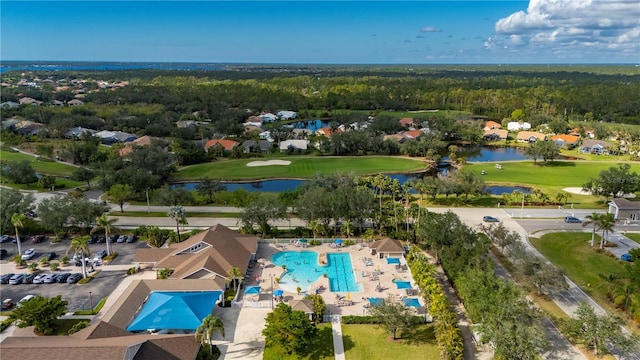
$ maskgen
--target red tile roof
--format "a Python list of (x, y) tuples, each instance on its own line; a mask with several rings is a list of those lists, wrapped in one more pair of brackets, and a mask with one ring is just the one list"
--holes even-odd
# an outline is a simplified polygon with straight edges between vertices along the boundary
[(229, 151), (240, 144), (241, 143), (232, 140), (224, 139), (213, 139), (208, 141), (205, 145), (205, 150), (207, 150), (211, 147), (217, 145), (215, 144), (220, 144), (224, 149)]
[(555, 135), (551, 137), (551, 140), (554, 141), (561, 140), (568, 144), (577, 144), (578, 140), (579, 142), (579, 138), (578, 136), (570, 135)]

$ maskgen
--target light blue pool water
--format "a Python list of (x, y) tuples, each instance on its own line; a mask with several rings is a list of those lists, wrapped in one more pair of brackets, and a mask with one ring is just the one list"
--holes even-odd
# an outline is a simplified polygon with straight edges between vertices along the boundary
[(421, 305), (418, 298), (404, 298), (403, 301), (405, 306), (414, 307), (420, 307)]
[(308, 291), (311, 284), (320, 278), (323, 274), (327, 274), (331, 292), (356, 292), (361, 291), (360, 287), (356, 282), (350, 257), (348, 253), (327, 253), (327, 265), (318, 265), (318, 253), (313, 251), (284, 251), (271, 256), (271, 262), (278, 266), (286, 265), (286, 273), (280, 279), (279, 287), (289, 292), (296, 292), (296, 288), (300, 287), (302, 291)]
[(398, 258), (386, 258), (387, 262), (387, 264), (400, 264), (400, 259)]
[(382, 298), (368, 298), (369, 303), (371, 306), (382, 305), (384, 303), (384, 299)]
[(409, 281), (405, 281), (393, 280), (393, 281), (397, 287), (397, 289), (411, 289), (412, 287), (410, 282)]

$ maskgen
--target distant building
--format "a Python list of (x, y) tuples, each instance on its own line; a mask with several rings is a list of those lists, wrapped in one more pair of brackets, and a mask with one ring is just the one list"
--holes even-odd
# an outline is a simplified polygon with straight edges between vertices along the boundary
[(533, 143), (537, 141), (543, 141), (546, 139), (546, 135), (539, 132), (527, 131), (520, 131), (517, 135), (516, 140), (519, 142), (524, 142)]
[(485, 131), (490, 130), (499, 129), (502, 127), (500, 123), (493, 121), (487, 121), (484, 128)]
[(553, 135), (550, 140), (555, 142), (557, 146), (563, 147), (567, 147), (571, 148), (576, 147), (578, 143), (580, 138), (578, 136), (570, 135)]
[(223, 150), (229, 152), (231, 151), (237, 146), (241, 144), (239, 142), (227, 139), (213, 139), (208, 141), (205, 145), (205, 150), (209, 150), (212, 147), (218, 145), (222, 146)]
[(403, 118), (399, 120), (400, 125), (401, 125), (405, 127), (413, 127), (414, 125), (414, 119), (412, 118)]
[(64, 137), (70, 139), (79, 139), (81, 138), (83, 134), (87, 133), (93, 136), (96, 132), (96, 130), (84, 128), (79, 126), (70, 129), (65, 133)]
[(284, 120), (288, 120), (297, 118), (297, 113), (293, 111), (279, 111), (276, 115), (279, 119)]
[(483, 135), (483, 139), (487, 141), (491, 141), (506, 140), (508, 136), (508, 132), (507, 130), (497, 129), (486, 129), (486, 127)]
[(623, 198), (613, 198), (609, 203), (608, 213), (613, 214), (615, 219), (620, 220), (626, 220), (635, 221), (640, 220), (640, 201), (631, 201), (627, 199)]
[(612, 143), (606, 141), (600, 140), (584, 140), (580, 146), (578, 150), (579, 153), (587, 153), (600, 155), (603, 154), (608, 154), (607, 148), (611, 147)]
[(106, 145), (112, 145), (116, 143), (124, 143), (133, 141), (138, 138), (136, 135), (119, 131), (111, 131), (105, 130), (96, 133), (92, 136), (100, 137), (102, 143)]
[(281, 152), (302, 152), (307, 151), (308, 147), (308, 144), (306, 140), (286, 140), (281, 142), (279, 147)]
[(509, 122), (507, 125), (507, 130), (510, 131), (515, 131), (524, 130), (526, 131), (531, 129), (531, 124), (527, 122)]

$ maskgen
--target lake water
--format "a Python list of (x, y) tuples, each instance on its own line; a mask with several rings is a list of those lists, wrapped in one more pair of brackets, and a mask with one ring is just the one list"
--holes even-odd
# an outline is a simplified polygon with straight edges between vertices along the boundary
[(509, 147), (477, 147), (473, 148), (463, 148), (460, 155), (466, 157), (468, 162), (498, 162), (502, 161), (525, 160), (529, 159), (524, 154), (521, 149)]

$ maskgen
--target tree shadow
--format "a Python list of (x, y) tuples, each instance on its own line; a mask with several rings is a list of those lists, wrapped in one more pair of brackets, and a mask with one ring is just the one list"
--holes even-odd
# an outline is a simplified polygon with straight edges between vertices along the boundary
[(354, 348), (355, 346), (355, 344), (352, 339), (351, 336), (343, 334), (343, 342), (345, 353), (349, 350)]
[[(331, 325), (324, 327), (319, 327), (315, 337), (312, 340), (308, 348), (308, 356), (304, 359), (314, 360), (318, 360), (323, 358), (332, 357), (334, 356), (333, 339), (333, 334)], [(346, 349), (346, 342), (345, 344), (345, 351)]]
[(576, 163), (572, 161), (550, 161), (546, 162), (542, 161), (538, 161), (533, 164), (534, 166), (545, 167), (575, 167)]
[(428, 325), (422, 325), (414, 327), (402, 333), (402, 339), (404, 344), (411, 345), (432, 344), (436, 344), (435, 327), (430, 324)]

